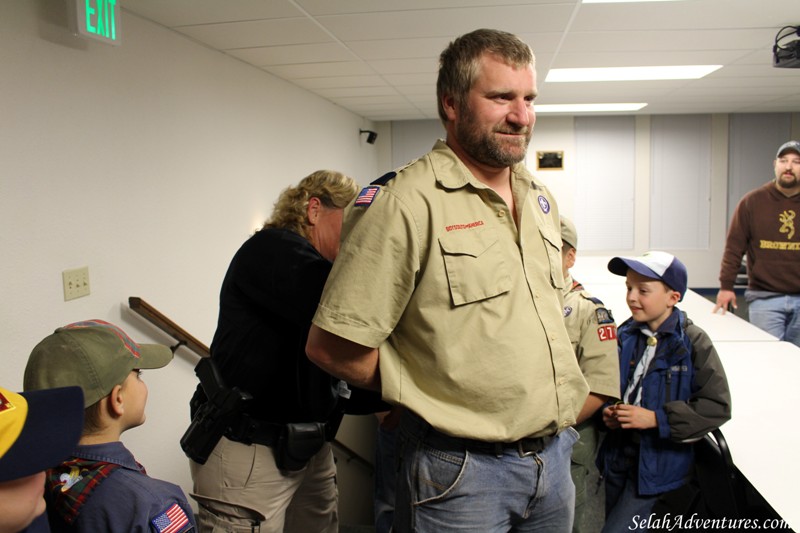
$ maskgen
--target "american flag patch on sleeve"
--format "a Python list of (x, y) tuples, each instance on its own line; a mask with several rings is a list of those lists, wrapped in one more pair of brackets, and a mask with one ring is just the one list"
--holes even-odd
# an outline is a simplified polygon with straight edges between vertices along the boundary
[(151, 521), (157, 533), (182, 533), (191, 530), (191, 524), (184, 510), (176, 503), (157, 516)]
[(372, 203), (381, 187), (375, 186), (369, 186), (363, 188), (357, 197), (354, 203), (354, 206), (361, 206), (368, 207)]

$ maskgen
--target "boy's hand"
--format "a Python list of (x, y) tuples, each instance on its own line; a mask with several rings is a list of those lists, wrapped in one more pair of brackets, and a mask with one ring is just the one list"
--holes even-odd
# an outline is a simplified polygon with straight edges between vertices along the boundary
[(620, 424), (617, 419), (615, 411), (617, 406), (613, 405), (603, 409), (602, 414), (602, 419), (606, 426), (610, 429), (620, 429)]
[[(638, 430), (653, 428), (657, 427), (656, 412), (638, 406), (623, 404), (619, 404), (614, 407), (614, 416), (620, 428), (627, 429), (640, 429)], [(604, 421), (605, 419), (605, 411), (604, 413)]]

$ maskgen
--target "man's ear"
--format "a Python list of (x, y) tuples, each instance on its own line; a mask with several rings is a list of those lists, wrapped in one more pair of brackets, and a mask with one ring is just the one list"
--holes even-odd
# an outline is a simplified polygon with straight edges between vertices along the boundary
[(451, 95), (446, 95), (442, 97), (442, 106), (448, 121), (454, 121), (457, 115), (457, 105), (453, 96)]
[(310, 225), (314, 225), (317, 223), (322, 206), (320, 199), (316, 197), (311, 197), (308, 202), (307, 209), (307, 219)]

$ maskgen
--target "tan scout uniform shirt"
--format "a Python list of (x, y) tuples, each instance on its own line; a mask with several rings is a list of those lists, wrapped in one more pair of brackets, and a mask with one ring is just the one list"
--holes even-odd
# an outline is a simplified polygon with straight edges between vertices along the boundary
[(615, 398), (620, 398), (620, 375), (616, 327), (612, 314), (601, 303), (597, 303), (581, 285), (569, 277), (565, 280), (564, 295), (564, 319), (571, 342), (582, 372), (589, 385), (590, 392)]
[(574, 423), (588, 392), (569, 342), (563, 321), (559, 218), (555, 203), (547, 189), (535, 182), (521, 163), (513, 168), (512, 189), (520, 218), (519, 230), (502, 198), (475, 178), (442, 140), (438, 141), (431, 152), (403, 169), (381, 187), (364, 189), (375, 194), (371, 201), (364, 191), (348, 210), (342, 234), (342, 244), (313, 322), (316, 326), (362, 345), (379, 348), (383, 398), (411, 409), (437, 429), (451, 435), (489, 441), (513, 441), (523, 437), (551, 434)]

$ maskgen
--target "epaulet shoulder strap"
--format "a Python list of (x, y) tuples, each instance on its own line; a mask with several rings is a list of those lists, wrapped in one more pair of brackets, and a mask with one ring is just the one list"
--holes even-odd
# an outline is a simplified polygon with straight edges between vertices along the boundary
[(371, 182), (370, 185), (384, 186), (398, 174), (393, 171), (391, 171), (376, 179)]

